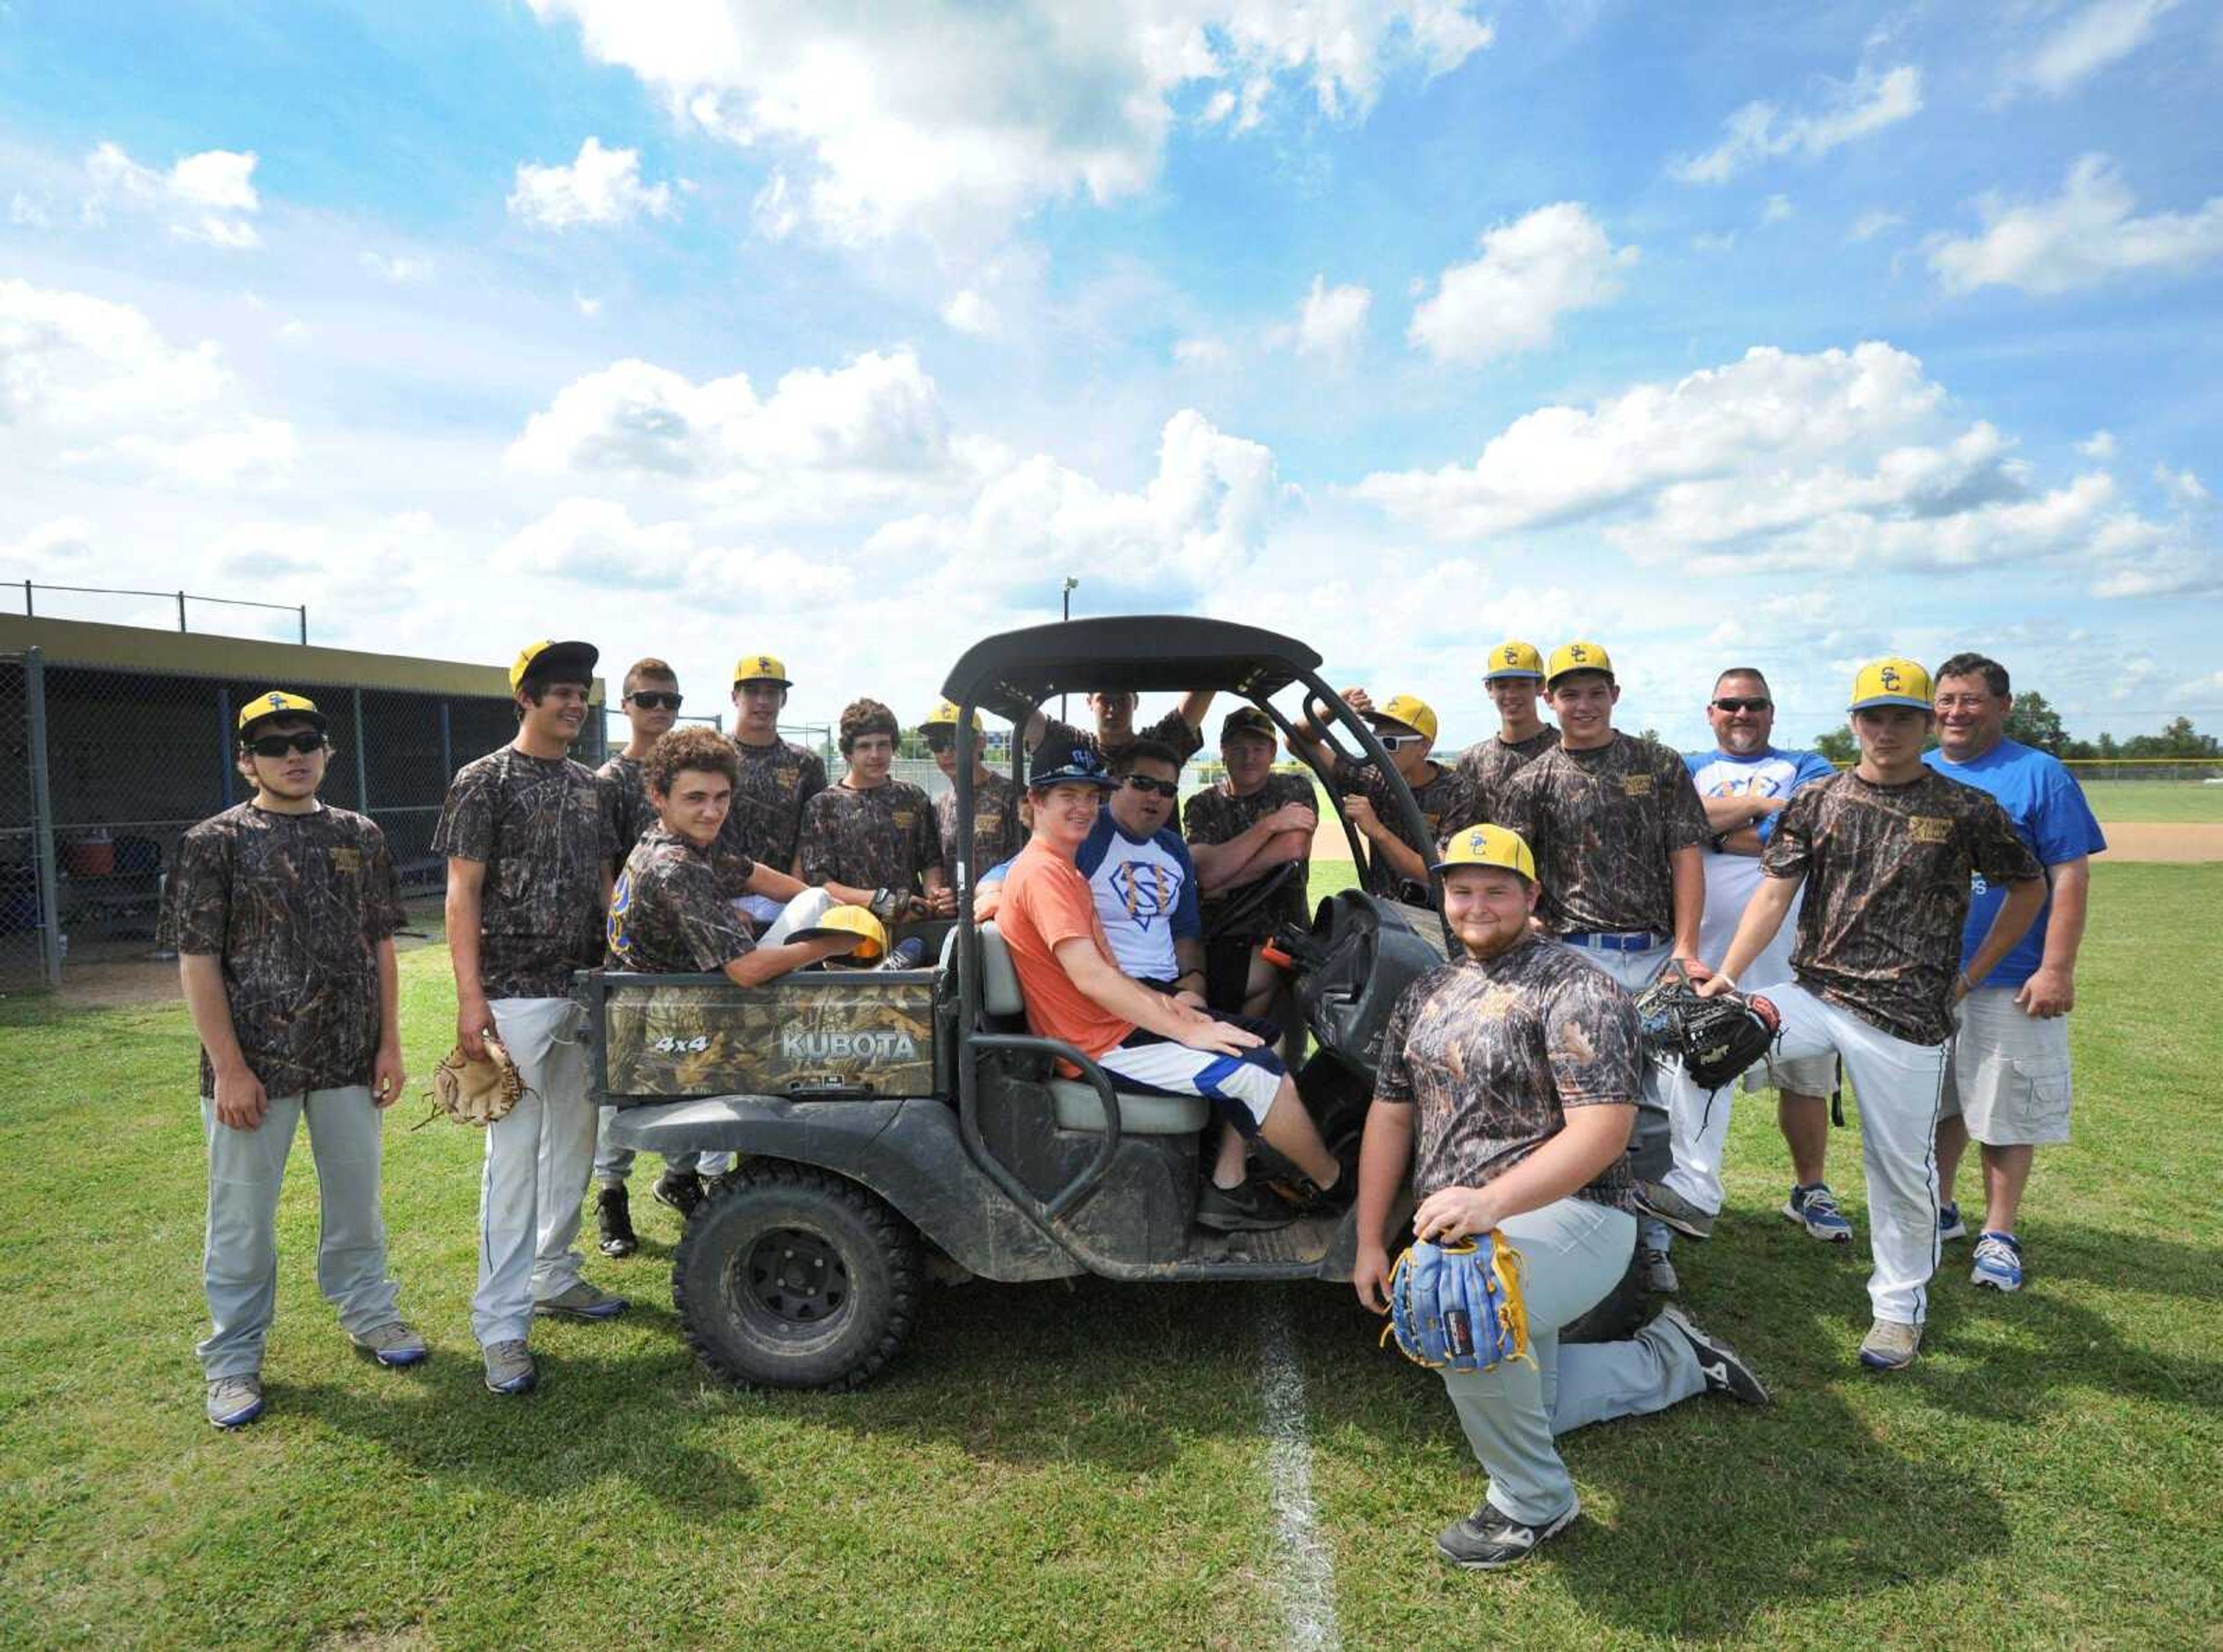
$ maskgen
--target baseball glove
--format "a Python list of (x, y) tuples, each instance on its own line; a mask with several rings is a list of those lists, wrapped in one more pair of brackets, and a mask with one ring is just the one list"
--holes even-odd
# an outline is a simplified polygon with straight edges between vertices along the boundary
[(1672, 964), (1635, 999), (1641, 1035), (1648, 1050), (1680, 1065), (1696, 1084), (1711, 1092), (1729, 1084), (1768, 1053), (1778, 1032), (1776, 1008), (1765, 998), (1728, 992), (1711, 997), (1701, 997), (1680, 966)]
[(1389, 1279), (1390, 1322), (1382, 1335), (1385, 1342), (1393, 1334), (1402, 1354), (1421, 1366), (1470, 1372), (1487, 1372), (1507, 1360), (1528, 1358), (1528, 1329), (1521, 1279), (1521, 1259), (1499, 1231), (1492, 1231), (1485, 1246), (1467, 1241), (1442, 1245), (1423, 1240), (1400, 1254)]
[(488, 1054), (484, 1060), (471, 1060), (459, 1043), (435, 1066), (429, 1098), (433, 1103), (432, 1110), (417, 1128), (444, 1114), (458, 1123), (483, 1128), (507, 1116), (526, 1091), (519, 1069), (498, 1040), (488, 1034), (483, 1040)]

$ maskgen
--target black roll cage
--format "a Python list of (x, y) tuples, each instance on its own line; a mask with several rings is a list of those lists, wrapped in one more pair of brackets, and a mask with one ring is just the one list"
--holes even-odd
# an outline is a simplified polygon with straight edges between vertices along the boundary
[[(955, 706), (955, 850), (957, 1008), (954, 1049), (960, 1134), (968, 1155), (1043, 1234), (1103, 1277), (1139, 1279), (1228, 1278), (1226, 1263), (1132, 1264), (1104, 1256), (1075, 1232), (1067, 1216), (1101, 1183), (1123, 1139), (1119, 1101), (1109, 1075), (1096, 1063), (1062, 1040), (979, 1030), (982, 992), (979, 933), (973, 914), (973, 713), (986, 709), (1011, 722), (1012, 782), (1025, 787), (1026, 725), (1052, 694), (1080, 692), (1213, 692), (1240, 696), (1265, 712), (1332, 798), (1336, 793), (1330, 776), (1296, 738), (1294, 725), (1269, 699), (1287, 687), (1300, 684), (1324, 744), (1338, 757), (1350, 757), (1335, 740), (1332, 725), (1340, 725), (1390, 784), (1401, 818), (1414, 841), (1429, 841), (1425, 816), (1372, 729), (1319, 675), (1320, 657), (1301, 642), (1258, 628), (1189, 616), (1120, 616), (1040, 625), (992, 636), (969, 648), (944, 680), (943, 695)], [(1091, 1160), (1047, 1200), (1039, 1199), (988, 1148), (979, 1123), (979, 1056), (996, 1051), (1036, 1052), (1069, 1062), (1097, 1091), (1105, 1121), (1102, 1141)], [(1311, 1277), (1310, 1264), (1258, 1264), (1239, 1271), (1265, 1277)], [(1367, 846), (1346, 817), (1343, 824), (1357, 865), (1370, 864)], [(1431, 870), (1431, 893), (1440, 915), (1441, 877)], [(1457, 951), (1446, 925), (1445, 947)]]

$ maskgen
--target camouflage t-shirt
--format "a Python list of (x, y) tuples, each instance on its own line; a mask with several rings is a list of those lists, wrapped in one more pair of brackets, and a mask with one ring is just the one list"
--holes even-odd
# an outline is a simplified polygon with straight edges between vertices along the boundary
[(816, 886), (831, 879), (857, 889), (923, 893), (923, 873), (942, 866), (941, 839), (932, 804), (920, 787), (892, 779), (878, 787), (860, 791), (843, 782), (822, 790), (805, 807), (800, 853), (803, 881)]
[[(1615, 982), (1563, 945), (1538, 937), (1484, 962), (1468, 958), (1439, 965), (1406, 989), (1384, 1033), (1375, 1096), (1380, 1101), (1418, 1105), (1414, 1190), (1420, 1200), (1449, 1186), (1480, 1187), (1501, 1176), (1564, 1128), (1565, 1109), (1637, 1101), (1645, 1069), (1634, 1001)], [(1631, 1185), (1625, 1156), (1618, 1156), (1577, 1196), (1612, 1208), (1629, 1208)]]
[(572, 970), (595, 966), (603, 954), (602, 873), (620, 854), (613, 789), (570, 758), (538, 758), (507, 745), (460, 769), (450, 786), (431, 846), (433, 852), (486, 865), (481, 899), (481, 978), (488, 999), (568, 996)]
[(1893, 787), (1876, 786), (1850, 771), (1815, 781), (1792, 795), (1761, 856), (1762, 876), (1804, 878), (1792, 970), (1799, 982), (1862, 1020), (1903, 1040), (1925, 1045), (1941, 1044), (1953, 1031), (1952, 994), (1961, 963), (1962, 927), (1971, 900), (1972, 873), (1999, 884), (2043, 876), (2043, 869), (1997, 801), (1986, 793), (1927, 770), (1918, 779)]
[[(1224, 781), (1188, 798), (1183, 808), (1183, 832), (1190, 845), (1219, 845), (1231, 842), (1274, 811), (1293, 803), (1317, 811), (1320, 804), (1309, 776), (1275, 773), (1256, 791), (1245, 796), (1233, 795)], [(1307, 924), (1312, 914), (1307, 890), (1308, 870), (1300, 861), (1283, 888), (1267, 905), (1235, 928), (1219, 932), (1225, 937), (1254, 939), (1267, 937), (1280, 923)], [(1245, 887), (1239, 885), (1202, 899), (1201, 911), (1207, 932), (1212, 930), (1215, 913)]]
[[(1472, 809), (1470, 787), (1455, 769), (1433, 763), (1434, 775), (1411, 790), (1428, 831), (1426, 843), (1414, 844), (1388, 779), (1373, 763), (1338, 757), (1329, 776), (1340, 795), (1364, 795), (1378, 816), (1401, 842), (1417, 851), (1424, 866), (1434, 861), (1446, 822), (1470, 816)], [(1371, 851), (1363, 887), (1376, 896), (1421, 906), (1431, 904), (1431, 888), (1426, 879), (1409, 880), (1377, 851)]]
[(1521, 833), (1532, 849), (1542, 891), (1537, 911), (1546, 930), (1559, 936), (1575, 932), (1673, 933), (1672, 851), (1704, 845), (1710, 833), (1703, 807), (1686, 766), (1676, 751), (1617, 732), (1606, 746), (1579, 751), (1557, 745), (1523, 767), (1503, 789), (1496, 823)]
[[(1064, 754), (1071, 749), (1084, 749), (1106, 763), (1125, 746), (1104, 747), (1094, 732), (1085, 732), (1061, 719), (1046, 718), (1043, 733), (1032, 750), (1030, 769), (1046, 750), (1064, 762)], [(1188, 725), (1177, 707), (1154, 723), (1136, 732), (1135, 738), (1158, 741), (1176, 751), (1184, 763), (1203, 747), (1201, 731)]]
[[(381, 1029), (376, 947), (403, 922), (397, 877), (381, 830), (364, 815), (328, 807), (302, 816), (265, 812), (250, 802), (239, 805), (192, 827), (183, 836), (167, 885), (158, 944), (179, 953), (220, 957), (230, 1020), (247, 1064), (271, 1097), (369, 1084)], [(201, 1092), (214, 1096), (214, 1071), (205, 1050), (201, 1058)]]
[(1512, 779), (1524, 766), (1559, 744), (1559, 731), (1548, 725), (1523, 740), (1509, 743), (1495, 734), (1474, 744), (1460, 757), (1454, 767), (1471, 788), (1470, 818), (1457, 820), (1447, 818), (1441, 823), (1440, 838), (1445, 839), (1460, 830), (1483, 822), (1496, 823), (1502, 810), (1505, 790)]
[(734, 741), (740, 769), (731, 809), (710, 853), (722, 889), (731, 897), (740, 897), (758, 862), (786, 874), (794, 863), (804, 808), (828, 783), (824, 763), (818, 755), (793, 742), (780, 741), (759, 746)]
[[(972, 874), (976, 883), (985, 872), (1015, 856), (1026, 844), (1029, 835), (1020, 819), (1019, 807), (1024, 794), (1007, 776), (992, 770), (974, 783)], [(956, 815), (956, 794), (954, 788), (934, 800), (933, 807), (943, 864), (954, 884), (959, 829)]]
[(619, 847), (617, 858), (620, 862), (645, 832), (658, 824), (658, 818), (645, 790), (644, 763), (620, 753), (613, 755), (595, 775), (611, 788)]
[(658, 824), (652, 826), (633, 848), (616, 882), (606, 927), (608, 969), (641, 972), (714, 972), (754, 949), (750, 928), (721, 890), (708, 852)]

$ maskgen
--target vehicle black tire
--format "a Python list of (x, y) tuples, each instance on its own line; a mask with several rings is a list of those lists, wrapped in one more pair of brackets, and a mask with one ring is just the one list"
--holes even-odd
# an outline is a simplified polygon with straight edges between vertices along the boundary
[(877, 1375), (899, 1351), (911, 1330), (923, 1270), (916, 1231), (882, 1200), (860, 1184), (822, 1170), (779, 1159), (751, 1159), (690, 1219), (673, 1259), (673, 1293), (685, 1338), (707, 1366), (730, 1382), (744, 1385), (840, 1391), (859, 1388)]

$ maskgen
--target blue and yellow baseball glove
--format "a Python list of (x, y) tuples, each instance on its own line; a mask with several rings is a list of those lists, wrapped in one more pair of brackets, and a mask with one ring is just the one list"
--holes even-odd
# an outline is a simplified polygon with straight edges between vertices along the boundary
[(1499, 1231), (1491, 1231), (1486, 1245), (1465, 1241), (1442, 1245), (1421, 1240), (1401, 1253), (1392, 1272), (1389, 1291), (1391, 1318), (1382, 1340), (1393, 1335), (1405, 1356), (1426, 1368), (1486, 1372), (1507, 1360), (1528, 1358), (1528, 1330), (1521, 1280), (1521, 1258)]

